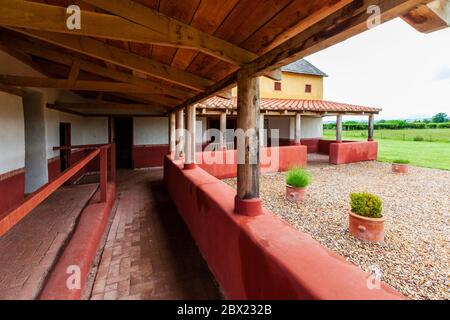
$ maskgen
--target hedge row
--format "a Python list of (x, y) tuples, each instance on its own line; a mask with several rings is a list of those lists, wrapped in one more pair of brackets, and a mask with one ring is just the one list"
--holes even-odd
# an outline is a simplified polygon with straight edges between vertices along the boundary
[[(446, 128), (450, 128), (450, 122), (442, 123), (421, 123), (417, 122), (407, 123), (396, 122), (392, 123), (388, 122), (383, 122), (381, 123), (375, 123), (374, 126), (375, 129), (423, 129)], [(349, 131), (352, 130), (368, 130), (368, 123), (342, 123), (343, 130)], [(336, 129), (336, 123), (329, 123), (328, 124), (324, 124), (323, 129)]]

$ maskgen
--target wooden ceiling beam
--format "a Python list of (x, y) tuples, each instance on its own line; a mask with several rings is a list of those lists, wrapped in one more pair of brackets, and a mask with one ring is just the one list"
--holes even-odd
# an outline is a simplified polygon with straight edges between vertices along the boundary
[(425, 5), (422, 5), (406, 14), (401, 18), (413, 27), (420, 32), (425, 33), (429, 33), (437, 31), (446, 28), (450, 26), (450, 0), (436, 0)]
[(149, 58), (144, 57), (94, 39), (87, 37), (81, 37), (63, 34), (40, 31), (12, 28), (12, 30), (43, 41), (99, 59), (113, 63), (132, 70), (140, 71), (153, 77), (186, 87), (196, 91), (202, 91), (214, 83), (210, 80), (206, 79), (191, 73), (172, 67)]
[(1, 9), (0, 14), (0, 24), (12, 27), (17, 27), (75, 35), (88, 36), (181, 48), (195, 49), (230, 63), (241, 66), (255, 59), (256, 55), (244, 49), (173, 19), (134, 1), (126, 0), (85, 0), (85, 2), (107, 11), (116, 14), (114, 15), (81, 10), (81, 29), (69, 30), (66, 25), (68, 15), (65, 7), (19, 0), (0, 0)]
[[(82, 0), (92, 5), (138, 24), (144, 26), (153, 32), (157, 32), (164, 41), (169, 41), (173, 46), (182, 48), (195, 49), (204, 53), (233, 64), (240, 66), (244, 65), (258, 57), (257, 55), (249, 51), (188, 25), (132, 0)], [(153, 44), (165, 45), (164, 42), (160, 43), (153, 42)]]
[[(88, 61), (79, 57), (76, 57), (80, 64), (80, 69), (93, 74), (118, 81), (132, 84), (146, 89), (148, 93), (165, 94), (178, 98), (185, 99), (194, 95), (194, 93), (176, 88), (164, 86), (159, 83), (146, 79), (139, 78), (132, 75), (117, 70), (106, 68), (94, 63)], [(34, 44), (20, 39), (2, 34), (0, 34), (0, 43), (2, 44), (1, 48), (6, 47), (12, 47), (24, 53), (68, 66), (72, 66), (75, 57), (69, 54), (66, 54), (52, 48), (49, 48), (38, 44)]]
[(21, 76), (9, 75), (0, 75), (0, 83), (11, 86), (45, 88), (50, 88), (71, 90), (92, 91), (114, 92), (135, 93), (147, 93), (145, 89), (126, 83), (102, 81), (95, 81), (77, 80), (72, 83), (68, 79), (45, 78)]

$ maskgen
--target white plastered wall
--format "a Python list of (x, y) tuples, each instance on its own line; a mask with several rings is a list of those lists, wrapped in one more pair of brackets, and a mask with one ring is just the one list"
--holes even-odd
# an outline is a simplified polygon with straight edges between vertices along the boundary
[[(301, 121), (301, 138), (304, 139), (318, 138), (322, 138), (323, 134), (323, 125), (322, 118), (320, 117), (302, 116)], [(269, 121), (269, 129), (279, 129), (279, 135), (280, 139), (294, 139), (295, 125), (295, 121), (290, 120), (291, 117), (283, 117), (266, 117)]]
[[(168, 117), (134, 117), (133, 131), (134, 137), (134, 145), (163, 145), (168, 144)], [(197, 117), (196, 126), (196, 139), (197, 143), (202, 143), (202, 135), (206, 128), (206, 118), (201, 118)]]
[(25, 147), (24, 124), (24, 120), (22, 102), (22, 98), (8, 93), (0, 92), (0, 175), (15, 170), (25, 168)]

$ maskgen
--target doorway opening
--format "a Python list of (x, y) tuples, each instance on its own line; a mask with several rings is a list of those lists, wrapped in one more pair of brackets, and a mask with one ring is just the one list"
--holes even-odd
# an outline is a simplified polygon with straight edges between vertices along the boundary
[[(63, 147), (70, 147), (71, 145), (71, 124), (69, 123), (60, 123), (60, 146)], [(61, 149), (60, 152), (60, 166), (61, 172), (63, 172), (70, 167), (70, 162), (71, 150), (69, 149)]]
[(116, 164), (118, 168), (133, 169), (132, 148), (133, 149), (133, 117), (114, 117), (113, 120), (113, 136), (112, 140), (116, 145)]

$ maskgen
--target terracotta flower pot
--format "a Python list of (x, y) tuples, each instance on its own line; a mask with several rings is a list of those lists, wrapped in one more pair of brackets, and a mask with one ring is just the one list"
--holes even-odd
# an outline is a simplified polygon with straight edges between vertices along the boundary
[(299, 203), (299, 202), (303, 201), (305, 194), (306, 190), (306, 186), (305, 188), (295, 187), (288, 185), (286, 185), (286, 198), (291, 201)]
[(350, 211), (349, 214), (349, 230), (352, 235), (361, 240), (373, 242), (384, 242), (384, 225), (385, 219), (384, 217), (378, 218), (371, 218), (358, 215)]
[(392, 166), (392, 172), (395, 173), (408, 173), (409, 166), (405, 164), (397, 164), (393, 163)]

